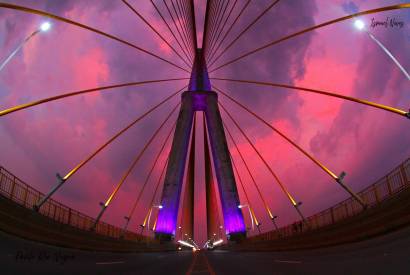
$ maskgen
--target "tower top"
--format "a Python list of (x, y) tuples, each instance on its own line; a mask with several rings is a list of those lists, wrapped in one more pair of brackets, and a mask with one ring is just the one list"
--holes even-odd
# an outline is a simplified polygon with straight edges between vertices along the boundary
[(211, 84), (209, 78), (206, 62), (201, 47), (196, 50), (195, 58), (191, 73), (191, 76), (188, 88), (189, 91), (211, 91)]

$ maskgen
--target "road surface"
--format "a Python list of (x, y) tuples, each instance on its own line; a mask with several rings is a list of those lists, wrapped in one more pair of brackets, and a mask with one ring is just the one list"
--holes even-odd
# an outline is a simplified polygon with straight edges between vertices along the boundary
[(208, 274), (242, 274), (246, 275), (283, 274), (410, 274), (410, 228), (382, 237), (359, 243), (307, 251), (279, 252), (243, 252), (215, 251), (194, 253), (189, 251), (161, 253), (140, 253), (136, 254), (102, 253), (65, 249), (39, 244), (0, 233), (0, 261), (1, 267), (0, 274), (4, 275), (13, 274), (74, 274), (78, 275), (89, 274), (111, 274), (115, 275), (132, 274), (171, 274), (191, 274), (195, 275)]

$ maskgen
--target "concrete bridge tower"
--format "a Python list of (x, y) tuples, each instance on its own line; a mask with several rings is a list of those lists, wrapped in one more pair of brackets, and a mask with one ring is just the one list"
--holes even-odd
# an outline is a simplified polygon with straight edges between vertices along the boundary
[[(206, 119), (206, 126), (209, 138), (210, 150), (211, 150), (221, 203), (224, 223), (224, 229), (230, 240), (237, 240), (246, 237), (246, 230), (242, 213), (238, 206), (240, 203), (225, 134), (220, 113), (218, 106), (218, 97), (216, 93), (212, 91), (205, 60), (201, 49), (197, 49), (195, 59), (192, 70), (188, 90), (182, 94), (182, 102), (173, 139), (168, 165), (165, 178), (161, 201), (162, 208), (159, 213), (156, 228), (156, 237), (162, 240), (171, 240), (175, 235), (177, 224), (178, 210), (183, 182), (193, 122), (194, 113), (198, 111), (203, 111)], [(208, 223), (213, 214), (212, 220), (218, 214), (208, 210)], [(190, 192), (186, 192), (186, 196), (193, 196), (192, 188), (189, 188)], [(212, 181), (207, 180), (206, 185), (212, 184)], [(207, 196), (210, 196), (211, 192), (206, 192)], [(212, 200), (212, 198), (207, 198), (207, 201)], [(191, 146), (191, 152), (195, 147)], [(194, 180), (191, 173), (191, 180)]]

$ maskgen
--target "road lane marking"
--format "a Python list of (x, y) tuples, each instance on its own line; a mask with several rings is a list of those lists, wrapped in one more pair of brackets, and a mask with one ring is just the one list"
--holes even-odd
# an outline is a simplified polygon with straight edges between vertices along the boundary
[(122, 264), (126, 262), (123, 261), (115, 261), (111, 262), (97, 262), (96, 265), (105, 265), (118, 264)]
[(190, 266), (186, 274), (187, 275), (193, 274), (192, 273), (192, 272), (194, 268), (196, 262), (197, 254), (196, 252), (193, 256), (193, 258)]
[(303, 262), (299, 261), (287, 260), (275, 260), (275, 262), (279, 263), (283, 263), (296, 264), (300, 264)]
[(203, 255), (205, 259), (206, 264), (209, 272), (211, 275), (215, 275), (216, 274), (212, 268), (205, 254), (203, 254)]
[[(211, 275), (215, 275), (216, 274), (209, 263), (207, 258), (205, 254), (202, 252), (196, 252), (193, 257), (193, 259), (189, 269), (186, 274), (187, 275), (189, 275), (197, 273), (204, 273), (206, 272)], [(206, 269), (202, 269), (205, 267), (206, 267)]]

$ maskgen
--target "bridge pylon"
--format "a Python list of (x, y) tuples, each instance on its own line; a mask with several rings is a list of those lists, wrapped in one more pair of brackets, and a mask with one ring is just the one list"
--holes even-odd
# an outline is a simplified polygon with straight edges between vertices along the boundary
[[(246, 237), (246, 229), (242, 212), (238, 207), (240, 203), (228, 147), (220, 113), (218, 106), (218, 97), (216, 92), (212, 91), (204, 57), (203, 57), (201, 49), (197, 49), (188, 90), (183, 93), (181, 99), (181, 105), (171, 148), (164, 184), (161, 201), (163, 207), (159, 213), (156, 230), (156, 238), (163, 240), (172, 240), (175, 236), (180, 198), (183, 182), (194, 115), (198, 111), (202, 111), (206, 119), (206, 127), (208, 131), (209, 141), (214, 165), (214, 169), (217, 180), (224, 222), (224, 229), (227, 235), (230, 240), (239, 240)], [(218, 216), (214, 213), (214, 217)]]

